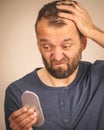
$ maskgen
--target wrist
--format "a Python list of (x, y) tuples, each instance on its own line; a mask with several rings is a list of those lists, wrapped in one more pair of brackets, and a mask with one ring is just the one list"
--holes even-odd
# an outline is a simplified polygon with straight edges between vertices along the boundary
[(92, 28), (92, 29), (89, 33), (89, 34), (88, 38), (92, 39), (94, 41), (100, 45), (100, 46), (104, 47), (104, 32), (98, 28), (96, 27)]

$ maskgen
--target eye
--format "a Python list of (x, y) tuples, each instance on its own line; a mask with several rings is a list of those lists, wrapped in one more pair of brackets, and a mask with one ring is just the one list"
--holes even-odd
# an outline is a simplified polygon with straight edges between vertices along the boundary
[(44, 44), (43, 47), (45, 50), (46, 51), (51, 51), (52, 50), (52, 46), (48, 44)]
[(64, 51), (65, 50), (69, 50), (71, 46), (70, 44), (66, 44), (64, 45), (63, 46)]

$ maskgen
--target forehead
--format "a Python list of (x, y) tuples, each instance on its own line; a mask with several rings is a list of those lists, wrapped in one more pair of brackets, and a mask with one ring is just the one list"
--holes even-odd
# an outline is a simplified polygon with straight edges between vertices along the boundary
[(66, 19), (64, 20), (65, 24), (61, 26), (57, 26), (51, 25), (49, 24), (47, 19), (43, 18), (38, 22), (36, 30), (37, 35), (40, 35), (44, 33), (46, 34), (47, 33), (59, 35), (60, 34), (64, 34), (62, 33), (66, 34), (64, 33), (75, 34), (73, 33), (78, 34), (78, 29), (77, 29), (75, 24), (71, 21)]

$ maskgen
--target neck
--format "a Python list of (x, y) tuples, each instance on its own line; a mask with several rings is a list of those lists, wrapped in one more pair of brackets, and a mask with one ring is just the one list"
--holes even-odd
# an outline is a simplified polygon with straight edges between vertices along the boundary
[(37, 71), (39, 72), (37, 72), (40, 79), (43, 83), (49, 86), (54, 87), (64, 87), (62, 86), (67, 87), (71, 82), (72, 84), (72, 82), (76, 77), (78, 70), (78, 68), (74, 71), (72, 75), (71, 74), (68, 78), (60, 79), (55, 78), (45, 69), (47, 68), (43, 68), (39, 70)]

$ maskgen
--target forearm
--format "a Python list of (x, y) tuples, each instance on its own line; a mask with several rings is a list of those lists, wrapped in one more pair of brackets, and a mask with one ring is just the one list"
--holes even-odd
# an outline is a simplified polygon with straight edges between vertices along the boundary
[(97, 28), (93, 29), (90, 33), (89, 39), (90, 38), (91, 39), (104, 48), (104, 31), (101, 30)]

